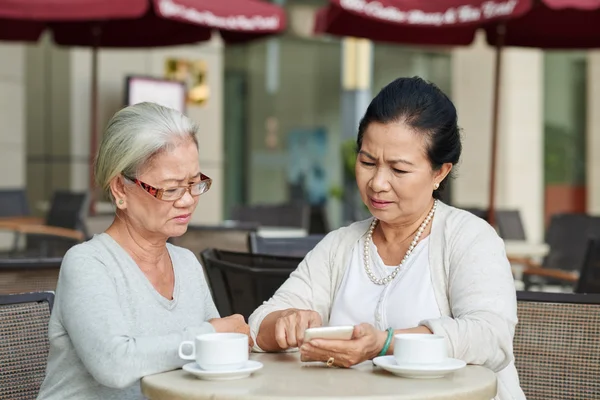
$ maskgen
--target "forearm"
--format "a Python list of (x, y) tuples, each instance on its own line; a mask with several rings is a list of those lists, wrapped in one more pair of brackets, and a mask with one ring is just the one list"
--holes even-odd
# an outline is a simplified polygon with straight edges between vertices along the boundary
[(263, 351), (268, 352), (278, 352), (284, 350), (279, 345), (276, 340), (275, 330), (277, 321), (286, 310), (278, 310), (270, 313), (265, 317), (260, 325), (258, 333), (256, 337), (256, 343)]
[(136, 337), (116, 336), (99, 338), (99, 335), (92, 335), (84, 337), (75, 332), (71, 336), (78, 354), (92, 376), (102, 385), (115, 388), (124, 388), (131, 385), (144, 376), (167, 371), (181, 367), (186, 362), (178, 357), (177, 350), (180, 343), (185, 340), (191, 340), (199, 334), (215, 332), (213, 326), (207, 322), (200, 326), (187, 328), (181, 332), (158, 336), (140, 336)]
[(491, 314), (482, 316), (459, 317), (455, 318), (445, 317), (427, 321), (423, 321), (434, 333), (446, 337), (448, 344), (448, 350), (451, 357), (460, 359), (470, 364), (482, 365), (496, 372), (501, 370), (512, 360), (512, 338), (511, 325)]

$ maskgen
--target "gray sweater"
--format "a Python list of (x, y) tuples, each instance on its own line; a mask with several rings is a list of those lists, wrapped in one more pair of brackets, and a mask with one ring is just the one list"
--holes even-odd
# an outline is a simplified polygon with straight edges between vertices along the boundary
[(144, 376), (179, 368), (187, 362), (178, 358), (178, 346), (182, 340), (191, 340), (200, 333), (214, 332), (214, 328), (207, 321), (218, 316), (200, 265), (194, 254), (188, 250), (167, 244), (175, 275), (173, 300), (167, 300), (157, 292), (127, 252), (108, 235), (103, 233), (84, 243), (71, 248), (64, 257), (57, 286), (55, 303), (49, 325), (50, 349), (46, 376), (37, 399), (52, 400), (84, 399), (89, 400), (118, 400), (143, 399), (138, 381)]

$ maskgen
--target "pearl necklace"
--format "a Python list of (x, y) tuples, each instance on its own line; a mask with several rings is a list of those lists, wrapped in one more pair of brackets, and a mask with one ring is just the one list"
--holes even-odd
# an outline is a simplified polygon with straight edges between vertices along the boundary
[(372, 240), (372, 234), (377, 224), (378, 220), (374, 219), (370, 226), (364, 245), (364, 266), (368, 276), (372, 282), (378, 285), (386, 285), (395, 278), (400, 271), (419, 241), (419, 239), (425, 229), (433, 217), (437, 206), (437, 200), (434, 200), (433, 206), (425, 219), (421, 224), (403, 259), (399, 265), (395, 268), (391, 274), (386, 277), (380, 279), (375, 276), (369, 265), (369, 257), (370, 249), (369, 245)]

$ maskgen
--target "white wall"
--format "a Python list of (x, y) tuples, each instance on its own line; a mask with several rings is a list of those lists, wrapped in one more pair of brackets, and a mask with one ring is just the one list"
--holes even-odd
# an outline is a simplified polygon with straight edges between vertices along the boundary
[(0, 172), (0, 187), (21, 187), (25, 185), (25, 67), (25, 45), (0, 43)]
[[(503, 55), (497, 171), (496, 204), (498, 208), (520, 209), (528, 239), (532, 241), (541, 241), (543, 237), (543, 53), (538, 50), (506, 48)], [(459, 206), (487, 207), (489, 203), (488, 195), (491, 142), (494, 50), (484, 43), (484, 38), (480, 36), (472, 47), (453, 50), (452, 81), (452, 97), (459, 114), (459, 123), (463, 129), (463, 153), (452, 192), (454, 203)]]
[(528, 239), (535, 242), (542, 241), (544, 236), (544, 161), (543, 68), (543, 54), (540, 50), (510, 49), (506, 52), (503, 67), (505, 71), (501, 102), (501, 121), (500, 140), (498, 205), (505, 208), (520, 209)]
[(25, 105), (26, 121), (26, 134), (25, 138), (27, 159), (26, 171), (27, 193), (32, 206), (32, 212), (41, 214), (40, 202), (49, 199), (55, 189), (68, 189), (70, 185), (70, 129), (70, 88), (69, 49), (53, 45), (49, 35), (45, 35), (39, 42), (26, 47), (26, 64), (24, 68), (27, 100)]
[(586, 148), (587, 152), (586, 160), (587, 164), (586, 176), (587, 194), (587, 211), (591, 214), (600, 214), (600, 157), (597, 156), (600, 151), (600, 113), (594, 112), (600, 108), (600, 51), (589, 51), (587, 61), (587, 86), (588, 90), (587, 95), (587, 144)]
[(452, 55), (452, 99), (457, 109), (459, 125), (462, 129), (463, 148), (461, 160), (455, 172), (456, 179), (453, 183), (452, 194), (454, 203), (461, 206), (484, 207), (488, 206), (489, 157), (491, 145), (491, 135), (493, 80), (494, 57), (493, 50), (479, 42), (468, 48), (457, 48)]
[[(19, 188), (25, 186), (25, 74), (25, 45), (0, 43), (0, 172), (0, 188)], [(12, 233), (0, 231), (0, 248), (5, 249), (10, 246), (13, 237)]]

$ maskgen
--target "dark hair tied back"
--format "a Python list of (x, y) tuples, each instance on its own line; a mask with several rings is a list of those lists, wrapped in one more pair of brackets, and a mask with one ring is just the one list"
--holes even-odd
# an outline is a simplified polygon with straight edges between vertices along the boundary
[[(359, 124), (357, 143), (357, 149), (361, 149), (364, 133), (372, 122), (384, 124), (402, 122), (414, 130), (416, 134), (426, 135), (427, 155), (434, 170), (440, 169), (444, 163), (458, 164), (462, 148), (459, 128), (457, 124), (457, 112), (452, 102), (437, 86), (418, 77), (398, 78), (383, 88), (371, 102)], [(439, 198), (446, 185), (447, 178), (441, 182), (438, 190), (434, 191), (434, 197)]]

